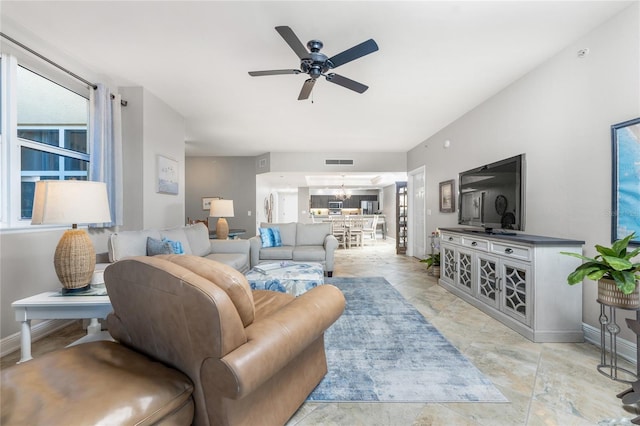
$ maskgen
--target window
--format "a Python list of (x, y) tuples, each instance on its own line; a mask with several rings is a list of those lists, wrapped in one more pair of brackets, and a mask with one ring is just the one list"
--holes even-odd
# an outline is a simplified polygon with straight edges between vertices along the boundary
[(50, 78), (23, 66), (15, 59), (7, 61), (6, 54), (3, 59), (10, 64), (4, 64), (0, 91), (4, 96), (2, 106), (10, 109), (13, 105), (16, 113), (2, 114), (3, 120), (2, 133), (7, 135), (6, 141), (16, 141), (3, 147), (2, 154), (6, 160), (2, 162), (7, 166), (2, 172), (2, 180), (7, 182), (4, 187), (8, 189), (8, 194), (2, 193), (2, 227), (13, 227), (28, 226), (32, 212), (35, 183), (40, 180), (88, 179), (90, 155), (87, 134), (89, 107), (88, 96), (83, 96), (67, 88)]

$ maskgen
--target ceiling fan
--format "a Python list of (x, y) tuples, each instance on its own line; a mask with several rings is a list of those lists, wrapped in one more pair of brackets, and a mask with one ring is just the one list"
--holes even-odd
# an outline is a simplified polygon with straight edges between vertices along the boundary
[(304, 82), (298, 100), (307, 100), (317, 79), (322, 75), (328, 81), (359, 93), (365, 92), (369, 87), (346, 77), (327, 71), (379, 50), (375, 40), (370, 39), (329, 58), (320, 51), (324, 44), (318, 40), (312, 40), (307, 43), (307, 49), (289, 26), (277, 26), (276, 30), (293, 50), (301, 60), (300, 69), (290, 69), (259, 71), (249, 71), (250, 76), (262, 76), (305, 73), (311, 77)]

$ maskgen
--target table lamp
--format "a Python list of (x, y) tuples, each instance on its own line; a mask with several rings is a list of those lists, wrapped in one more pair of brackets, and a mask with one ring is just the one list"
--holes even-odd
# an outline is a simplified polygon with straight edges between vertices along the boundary
[(62, 293), (68, 293), (88, 290), (94, 270), (96, 261), (95, 250), (89, 236), (85, 230), (77, 229), (78, 224), (98, 223), (111, 222), (106, 186), (103, 182), (72, 180), (63, 181), (53, 180), (36, 181), (32, 218), (31, 224), (57, 224), (72, 225), (72, 229), (65, 231), (56, 248), (54, 256), (54, 267), (57, 275), (63, 287)]
[(234, 217), (233, 200), (227, 200), (219, 199), (217, 200), (212, 200), (210, 208), (210, 216), (219, 218), (216, 224), (216, 235), (217, 239), (227, 239), (229, 232), (229, 227), (225, 217)]

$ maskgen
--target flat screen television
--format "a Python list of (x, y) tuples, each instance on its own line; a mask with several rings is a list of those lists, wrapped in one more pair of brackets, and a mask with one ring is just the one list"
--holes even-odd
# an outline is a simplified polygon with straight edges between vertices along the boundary
[(524, 230), (525, 161), (525, 154), (516, 156), (469, 170), (459, 174), (459, 198), (458, 223), (463, 225), (480, 226), (486, 229)]

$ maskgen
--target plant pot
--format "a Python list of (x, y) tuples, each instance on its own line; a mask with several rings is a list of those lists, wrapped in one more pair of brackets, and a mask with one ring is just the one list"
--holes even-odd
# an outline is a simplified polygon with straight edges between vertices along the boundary
[(439, 278), (440, 276), (440, 267), (439, 265), (435, 266), (435, 265), (429, 268), (430, 275), (435, 276), (433, 277)]
[(597, 301), (600, 303), (618, 308), (634, 310), (640, 308), (640, 294), (638, 285), (631, 294), (625, 294), (620, 291), (614, 280), (602, 278), (598, 282), (598, 297)]

